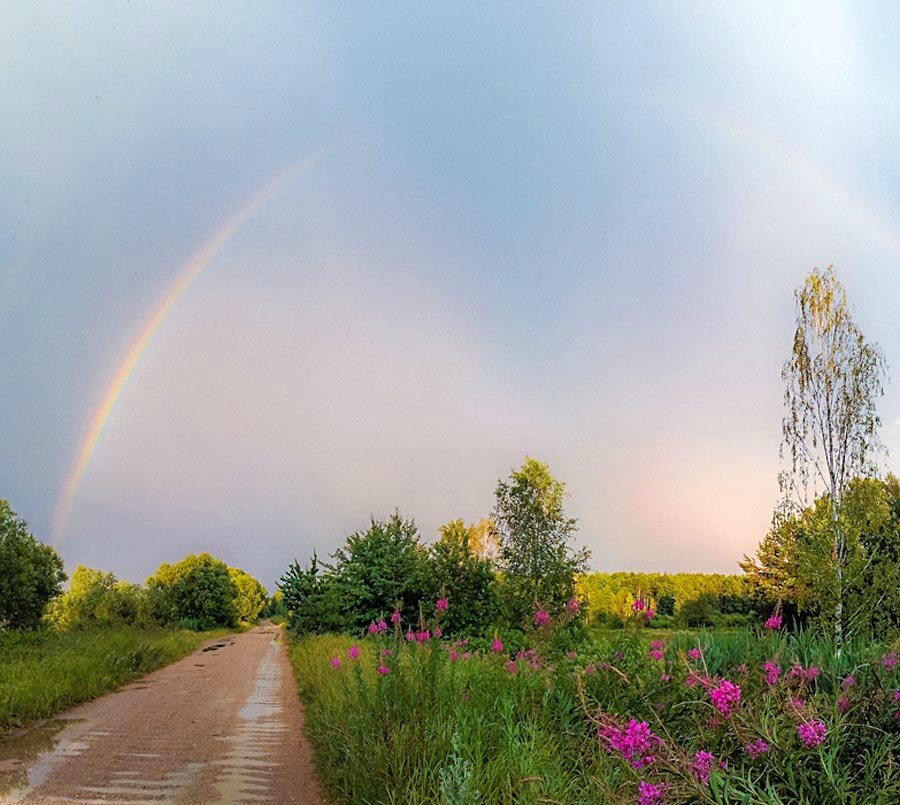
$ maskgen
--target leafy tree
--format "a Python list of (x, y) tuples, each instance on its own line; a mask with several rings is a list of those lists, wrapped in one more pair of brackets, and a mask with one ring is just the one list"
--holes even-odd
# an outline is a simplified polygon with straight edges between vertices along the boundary
[(140, 586), (117, 580), (113, 574), (78, 565), (73, 573), (68, 591), (50, 603), (47, 615), (49, 621), (59, 628), (67, 628), (127, 623), (131, 624), (148, 619), (145, 591)]
[(499, 541), (500, 566), (503, 573), (502, 594), (507, 612), (513, 623), (520, 624), (530, 619), (535, 609), (541, 608), (559, 611), (575, 591), (575, 575), (585, 569), (589, 556), (587, 549), (573, 550), (570, 544), (576, 529), (576, 521), (566, 516), (563, 507), (565, 485), (551, 475), (548, 465), (527, 457), (521, 468), (510, 475), (508, 481), (498, 481), (494, 515)]
[(417, 528), (413, 520), (406, 520), (397, 511), (386, 520), (372, 520), (368, 530), (351, 535), (344, 546), (334, 553), (331, 583), (346, 621), (351, 628), (363, 629), (372, 621), (389, 616), (396, 606), (401, 607), (405, 619), (410, 620), (417, 617), (419, 603), (426, 588), (427, 554), (420, 542)]
[(496, 612), (496, 578), (492, 562), (482, 557), (478, 540), (480, 524), (466, 526), (463, 520), (459, 519), (440, 527), (440, 539), (431, 546), (431, 597), (435, 599), (445, 594), (449, 599), (449, 607), (442, 617), (442, 625), (448, 634), (472, 634), (483, 631), (487, 627), (493, 625)]
[(831, 267), (824, 270), (814, 269), (796, 294), (797, 318), (792, 353), (781, 374), (786, 384), (782, 450), (791, 463), (780, 479), (784, 496), (800, 510), (808, 503), (810, 483), (814, 493), (819, 484), (828, 497), (823, 499), (830, 515), (828, 548), (822, 561), (823, 582), (833, 600), (833, 627), (838, 652), (845, 639), (845, 603), (847, 586), (853, 582), (845, 577), (849, 563), (847, 533), (840, 513), (848, 487), (854, 478), (874, 474), (876, 468), (873, 459), (879, 448), (877, 433), (880, 423), (875, 402), (883, 392), (884, 360), (878, 347), (867, 342), (853, 320), (843, 288)]
[(26, 522), (17, 516), (6, 500), (0, 498), (0, 630), (34, 628), (39, 624), (48, 602), (60, 593), (62, 585), (66, 578), (62, 560), (53, 548), (38, 541), (29, 531)]
[(279, 582), (280, 592), (282, 596), (281, 604), (287, 619), (289, 629), (296, 634), (319, 634), (341, 631), (348, 626), (344, 613), (347, 609), (340, 600), (337, 586), (334, 582), (334, 576), (323, 567), (314, 553), (307, 568), (301, 567), (298, 562), (294, 561)]
[(251, 623), (258, 621), (260, 614), (266, 606), (268, 599), (266, 590), (258, 580), (239, 568), (229, 567), (230, 578), (236, 590), (235, 607), (239, 620)]
[(147, 588), (158, 620), (162, 623), (201, 630), (236, 626), (238, 612), (236, 608), (237, 589), (231, 579), (227, 565), (207, 553), (190, 555), (174, 565), (163, 563), (152, 577), (147, 579)]

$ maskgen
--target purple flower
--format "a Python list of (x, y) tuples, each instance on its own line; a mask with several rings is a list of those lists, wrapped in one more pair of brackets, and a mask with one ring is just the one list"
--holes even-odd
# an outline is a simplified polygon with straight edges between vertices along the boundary
[(436, 600), (436, 610), (441, 611), (446, 611), (448, 608), (448, 598), (443, 597)]
[(849, 675), (843, 679), (841, 683), (843, 687), (854, 687), (856, 684), (855, 676)]
[(664, 652), (665, 642), (661, 640), (654, 640), (651, 645), (651, 648), (648, 652), (648, 656), (655, 660), (664, 660)]
[(411, 629), (411, 627), (407, 632), (405, 637), (406, 637), (407, 642), (411, 642), (415, 640), (415, 636)]
[(780, 612), (775, 612), (765, 621), (765, 628), (768, 630), (779, 630), (782, 626), (782, 616)]
[(660, 805), (664, 802), (665, 784), (655, 785), (641, 779), (638, 786), (638, 795), (639, 793), (638, 805)]
[(391, 616), (391, 623), (396, 625), (400, 624), (402, 618), (400, 612), (395, 610)]
[(502, 641), (499, 637), (495, 637), (492, 642), (491, 647), (491, 651), (495, 653), (502, 653), (504, 649), (504, 645)]
[(631, 719), (625, 728), (621, 729), (611, 724), (602, 726), (599, 731), (600, 736), (607, 746), (607, 751), (616, 751), (622, 754), (634, 769), (639, 769), (653, 763), (655, 758), (652, 753), (657, 747), (662, 745), (662, 740), (651, 731), (647, 722)]
[(693, 660), (699, 660), (702, 656), (699, 648), (695, 647), (687, 652), (688, 656)]
[(350, 647), (348, 651), (348, 655), (351, 660), (356, 660), (360, 655), (360, 649), (355, 645)]
[(780, 666), (769, 661), (766, 661), (763, 665), (766, 676), (766, 681), (768, 685), (773, 686), (776, 684), (779, 678), (781, 670)]
[(566, 609), (569, 613), (574, 615), (579, 613), (580, 609), (580, 602), (576, 597), (572, 597), (567, 601), (566, 605)]
[(439, 626), (436, 626), (434, 631), (434, 635), (435, 639), (440, 639), (443, 635), (442, 631)]
[(801, 722), (797, 728), (800, 736), (806, 748), (813, 748), (821, 744), (825, 740), (827, 729), (825, 724), (819, 720), (813, 720), (808, 722)]
[(892, 652), (882, 657), (882, 663), (886, 669), (891, 670), (897, 665), (898, 661), (898, 656), (896, 652)]
[(386, 631), (388, 627), (386, 621), (382, 618), (379, 622), (377, 626), (377, 632), (381, 633)]
[(378, 674), (383, 676), (390, 673), (390, 668), (384, 664), (380, 664), (377, 669)]
[(535, 624), (540, 627), (546, 627), (550, 625), (552, 621), (550, 614), (545, 610), (537, 610), (534, 616)]
[(368, 633), (371, 635), (377, 634), (378, 628), (374, 621), (373, 621), (368, 628)]
[(335, 656), (331, 659), (331, 663), (332, 667), (336, 669), (341, 667), (341, 661), (339, 657)]
[(765, 740), (760, 738), (755, 741), (748, 744), (745, 749), (750, 758), (754, 759), (769, 752), (769, 746)]
[(741, 696), (741, 688), (725, 678), (719, 682), (717, 686), (711, 690), (710, 695), (712, 701), (714, 705), (725, 718), (728, 718), (732, 711), (739, 703)]
[(631, 608), (634, 613), (641, 612), (645, 609), (645, 602), (640, 598), (636, 598), (632, 603)]
[(837, 704), (838, 708), (841, 713), (846, 713), (850, 708), (850, 698), (846, 695), (842, 695), (838, 700)]
[(692, 765), (692, 773), (696, 779), (706, 785), (708, 785), (711, 768), (715, 760), (714, 755), (708, 751), (700, 750), (695, 755), (694, 761)]
[(648, 621), (652, 620), (656, 614), (654, 609), (650, 608), (648, 608), (646, 612), (646, 617)]

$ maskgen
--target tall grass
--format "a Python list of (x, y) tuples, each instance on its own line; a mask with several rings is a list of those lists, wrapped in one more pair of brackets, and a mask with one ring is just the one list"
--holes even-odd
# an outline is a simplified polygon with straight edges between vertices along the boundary
[[(640, 799), (639, 783), (659, 784), (667, 802), (772, 803), (900, 802), (900, 774), (893, 759), (900, 751), (900, 704), (893, 694), (900, 685), (900, 667), (883, 662), (890, 648), (861, 642), (846, 647), (839, 658), (828, 636), (806, 633), (791, 636), (744, 631), (667, 634), (660, 658), (649, 655), (650, 641), (661, 636), (648, 630), (578, 638), (566, 648), (536, 637), (537, 652), (513, 661), (508, 653), (494, 654), (481, 643), (479, 656), (439, 644), (409, 645), (389, 639), (302, 638), (289, 651), (306, 708), (306, 731), (314, 745), (321, 778), (337, 803), (432, 803), (659, 803), (662, 799)], [(646, 722), (660, 740), (653, 763), (638, 769), (599, 735), (602, 724), (626, 725), (630, 719)], [(732, 713), (723, 717), (710, 694), (723, 678), (740, 687), (743, 695)], [(828, 735), (820, 745), (806, 746), (799, 726), (817, 722), (824, 724)], [(697, 778), (693, 766), (698, 750), (716, 756), (708, 782)], [(765, 680), (766, 661), (778, 663), (782, 670), (776, 685)], [(746, 746), (763, 738), (771, 751), (751, 758)], [(808, 680), (789, 672), (795, 665), (818, 668), (818, 675)], [(361, 648), (358, 660), (347, 656), (351, 644)]]
[(26, 633), (0, 633), (0, 730), (23, 725), (102, 694), (160, 666), (181, 658), (215, 634), (122, 626), (60, 632), (49, 630)]

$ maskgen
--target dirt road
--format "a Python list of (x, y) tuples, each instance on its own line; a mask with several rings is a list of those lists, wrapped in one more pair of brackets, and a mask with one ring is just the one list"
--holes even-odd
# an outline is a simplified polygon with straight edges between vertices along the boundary
[(8, 739), (0, 739), (0, 802), (45, 803), (164, 803), (322, 803), (313, 773), (311, 751), (301, 736), (302, 715), (289, 662), (276, 628), (264, 625), (249, 632), (218, 641), (115, 692), (70, 710), (60, 717)]

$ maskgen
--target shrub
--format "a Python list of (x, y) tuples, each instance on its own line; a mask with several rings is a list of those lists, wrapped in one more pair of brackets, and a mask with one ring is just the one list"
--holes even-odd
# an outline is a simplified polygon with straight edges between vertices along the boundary
[(173, 565), (163, 563), (154, 575), (147, 579), (148, 594), (154, 613), (160, 622), (167, 625), (191, 624), (190, 628), (205, 630), (220, 627), (232, 627), (236, 625), (238, 613), (236, 607), (237, 591), (226, 564), (207, 553), (197, 555), (191, 555)]

